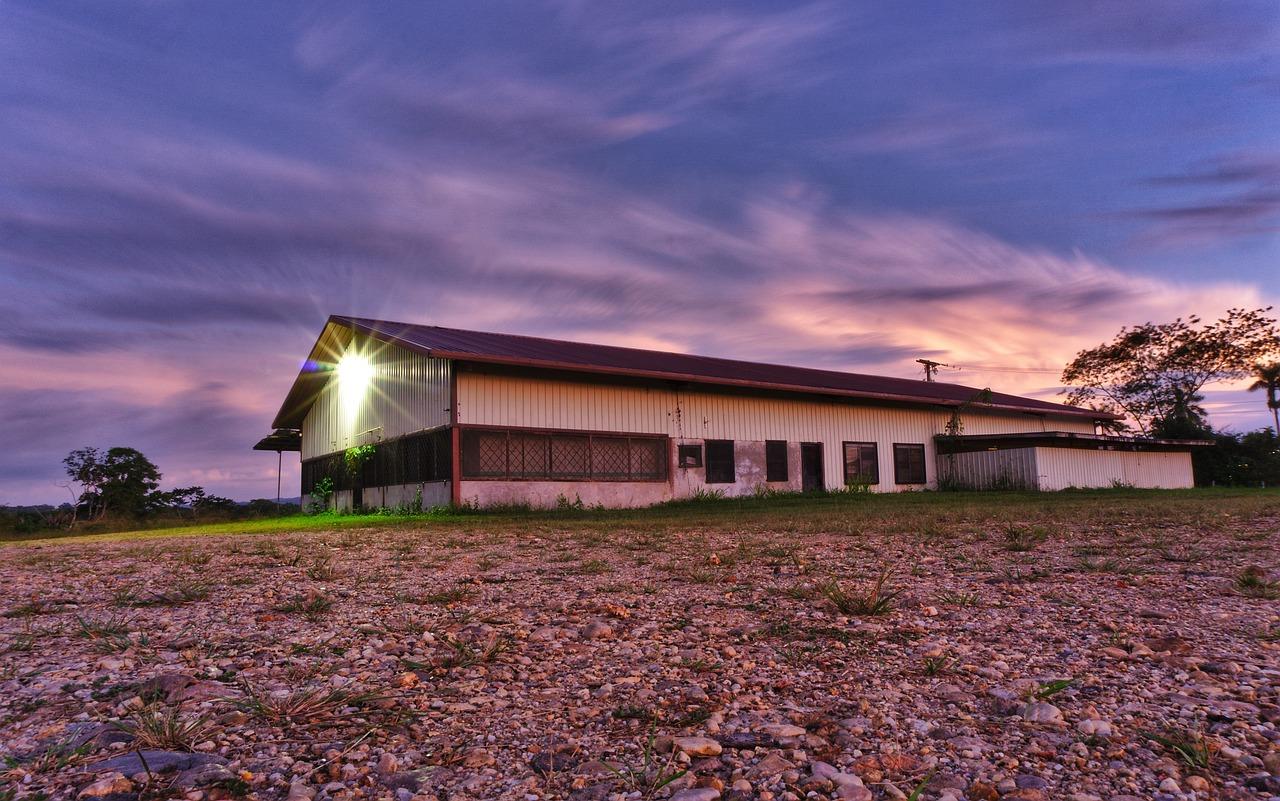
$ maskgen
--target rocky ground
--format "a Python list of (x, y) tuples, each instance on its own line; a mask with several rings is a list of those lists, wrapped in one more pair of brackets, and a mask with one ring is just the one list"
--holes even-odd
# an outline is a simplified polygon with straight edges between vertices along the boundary
[(200, 538), (0, 548), (0, 750), (8, 764), (0, 799), (66, 798), (455, 799), (1111, 799), (1267, 798), (1280, 796), (1280, 619), (1276, 567), (1280, 518), (1210, 515), (1190, 526), (1149, 526), (1129, 517), (1047, 524), (947, 522), (946, 516), (892, 530), (809, 531), (782, 525), (688, 531), (545, 525), (505, 534), (482, 527)]

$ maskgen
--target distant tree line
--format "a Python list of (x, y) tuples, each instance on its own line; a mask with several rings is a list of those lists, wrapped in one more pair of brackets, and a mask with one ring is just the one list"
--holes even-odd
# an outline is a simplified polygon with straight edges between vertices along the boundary
[[(1207, 324), (1195, 316), (1161, 324), (1149, 323), (1121, 330), (1112, 341), (1080, 352), (1066, 367), (1061, 377), (1071, 403), (1125, 416), (1109, 427), (1114, 431), (1170, 439), (1198, 439), (1212, 441), (1215, 446), (1192, 451), (1198, 485), (1280, 485), (1280, 331), (1269, 307), (1254, 310), (1232, 309), (1223, 317)], [(1244, 433), (1213, 429), (1204, 406), (1203, 388), (1211, 384), (1253, 378), (1249, 391), (1260, 391), (1275, 425)]]
[(104, 451), (92, 446), (71, 451), (62, 461), (68, 480), (62, 484), (70, 494), (71, 501), (58, 506), (0, 507), (0, 532), (33, 533), (41, 530), (91, 527), (95, 530), (108, 530), (175, 521), (215, 520), (266, 516), (298, 511), (296, 504), (278, 504), (273, 500), (259, 499), (243, 504), (208, 492), (201, 486), (180, 487), (168, 490), (159, 489), (162, 476), (157, 466), (138, 450), (126, 447), (113, 447)]

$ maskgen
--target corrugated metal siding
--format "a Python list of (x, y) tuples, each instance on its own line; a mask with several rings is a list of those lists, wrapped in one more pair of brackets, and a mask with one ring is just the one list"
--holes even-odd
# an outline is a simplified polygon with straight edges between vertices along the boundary
[(1058, 490), (1074, 487), (1107, 487), (1117, 482), (1141, 488), (1188, 488), (1194, 486), (1191, 458), (1190, 453), (1092, 450), (1064, 448), (1035, 448), (1040, 490)]
[(979, 451), (942, 455), (938, 457), (939, 480), (958, 489), (1037, 489), (1038, 479), (1034, 447), (993, 451)]
[[(950, 416), (949, 409), (915, 409), (868, 405), (855, 402), (830, 402), (771, 398), (649, 387), (632, 387), (465, 372), (458, 378), (459, 422), (472, 424), (667, 434), (678, 439), (722, 438), (743, 441), (779, 440), (823, 443), (825, 480), (830, 489), (843, 484), (842, 441), (877, 442), (882, 490), (894, 490), (892, 443), (926, 443), (926, 471), (931, 484), (936, 474), (933, 437), (941, 432)], [(1048, 425), (1043, 417), (1013, 413), (999, 414), (974, 410), (963, 413), (966, 434), (1001, 433), (1047, 430), (1093, 432), (1090, 421), (1052, 417)]]
[(363, 399), (354, 410), (345, 409), (335, 375), (324, 387), (303, 423), (302, 460), (343, 450), (355, 446), (449, 424), (451, 362), (421, 355), (403, 348), (358, 336), (353, 343), (368, 359), (373, 369), (373, 377)]

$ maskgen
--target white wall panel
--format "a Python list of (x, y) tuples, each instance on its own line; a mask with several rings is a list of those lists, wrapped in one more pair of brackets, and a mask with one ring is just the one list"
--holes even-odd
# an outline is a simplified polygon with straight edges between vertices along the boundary
[(1040, 490), (1059, 490), (1068, 488), (1107, 487), (1116, 482), (1140, 488), (1188, 488), (1194, 486), (1191, 456), (1188, 452), (1117, 451), (1036, 447), (1036, 461)]
[[(951, 413), (947, 408), (906, 408), (870, 405), (856, 401), (830, 401), (760, 397), (696, 390), (622, 386), (463, 371), (458, 376), (459, 422), (469, 424), (666, 434), (678, 440), (715, 438), (742, 441), (780, 440), (823, 443), (825, 481), (830, 489), (843, 484), (843, 441), (877, 442), (882, 491), (894, 489), (892, 443), (926, 443), (926, 472), (931, 485), (936, 475), (933, 436), (942, 433)], [(962, 413), (966, 435), (1052, 430), (1093, 433), (1092, 422), (1070, 417), (1046, 418), (1034, 415), (974, 409)]]
[(372, 377), (364, 392), (357, 397), (344, 397), (337, 374), (330, 377), (303, 423), (302, 456), (304, 460), (349, 448), (448, 424), (450, 420), (450, 361), (431, 358), (397, 346), (384, 344), (363, 336), (356, 336), (351, 346), (367, 358), (372, 368)]

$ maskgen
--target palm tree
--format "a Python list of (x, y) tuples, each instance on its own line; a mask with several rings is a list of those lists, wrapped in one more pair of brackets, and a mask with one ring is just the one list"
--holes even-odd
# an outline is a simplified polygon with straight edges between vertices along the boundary
[(1269, 364), (1260, 364), (1255, 365), (1253, 374), (1258, 378), (1248, 387), (1249, 391), (1264, 390), (1267, 396), (1266, 405), (1272, 412), (1275, 423), (1275, 431), (1280, 436), (1280, 361)]

